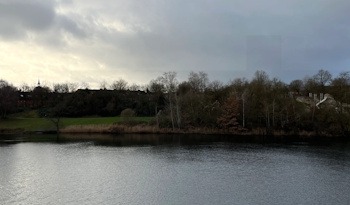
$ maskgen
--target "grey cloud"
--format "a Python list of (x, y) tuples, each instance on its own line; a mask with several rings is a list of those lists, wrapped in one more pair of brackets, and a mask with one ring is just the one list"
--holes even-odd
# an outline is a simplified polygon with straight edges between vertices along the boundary
[[(133, 72), (139, 75), (160, 74), (165, 71), (172, 70), (177, 71), (180, 76), (187, 76), (190, 70), (202, 70), (208, 73), (211, 78), (226, 81), (236, 77), (245, 76), (252, 76), (256, 69), (266, 69), (271, 76), (278, 76), (287, 81), (313, 74), (319, 69), (323, 68), (335, 72), (348, 68), (350, 52), (350, 28), (348, 24), (350, 3), (346, 0), (311, 0), (306, 3), (302, 0), (279, 1), (239, 0), (228, 1), (220, 0), (214, 2), (205, 0), (192, 0), (162, 1), (158, 0), (140, 1), (133, 0), (100, 2), (93, 0), (68, 0), (61, 2), (43, 4), (38, 1), (30, 1), (29, 7), (19, 1), (11, 4), (0, 1), (0, 36), (20, 36), (28, 30), (40, 33), (49, 45), (62, 40), (61, 33), (68, 32), (78, 39), (87, 38), (91, 44), (82, 46), (72, 51), (91, 59), (101, 62), (117, 72)], [(129, 33), (106, 28), (97, 21), (99, 19), (117, 20), (133, 32)], [(69, 7), (71, 11), (77, 13), (56, 13), (55, 8), (63, 5)], [(13, 12), (9, 12), (10, 6)]]
[(347, 11), (350, 6), (350, 2), (342, 1), (327, 1), (323, 3), (318, 10), (311, 13), (304, 13), (304, 19), (300, 19), (297, 24), (284, 32), (282, 36), (282, 50), (284, 67), (288, 72), (283, 73), (285, 78), (290, 79), (297, 78), (306, 74), (311, 75), (320, 69), (327, 69), (335, 75), (342, 71), (349, 69), (350, 43), (350, 29), (346, 23), (350, 17), (350, 15)]
[(77, 37), (82, 38), (86, 37), (87, 35), (85, 31), (78, 25), (79, 24), (66, 16), (60, 15), (58, 16), (57, 17), (58, 24), (57, 27), (60, 28), (61, 28), (66, 31), (72, 34)]
[(37, 30), (42, 30), (46, 29), (51, 26), (54, 20), (55, 16), (55, 12), (51, 3), (42, 3), (26, 1), (27, 2), (21, 1), (14, 1), (7, 3), (0, 2), (0, 14), (1, 22), (0, 26), (7, 24), (11, 24), (14, 28), (21, 29), (21, 27), (26, 29)]
[[(64, 31), (72, 34), (77, 37), (81, 38), (86, 37), (86, 33), (84, 31), (74, 20), (67, 16), (57, 13), (55, 9), (56, 3), (52, 1), (35, 1), (18, 1), (4, 2), (0, 1), (0, 36), (1, 36), (7, 39), (18, 39), (25, 38), (28, 32), (33, 32), (39, 34), (41, 38), (53, 39), (54, 38), (60, 38), (60, 32)], [(42, 35), (52, 35), (51, 37), (47, 36)], [(50, 30), (54, 30), (54, 32), (50, 32)], [(54, 40), (59, 42), (59, 39)]]
[[(114, 60), (116, 58), (105, 59), (113, 65), (122, 65), (135, 70), (140, 68), (158, 70), (160, 73), (166, 70), (174, 70), (188, 74), (189, 70), (204, 70), (210, 74), (213, 74), (212, 78), (216, 78), (219, 72), (224, 74), (227, 81), (229, 77), (227, 73), (245, 69), (245, 35), (246, 29), (244, 23), (244, 17), (233, 14), (228, 11), (221, 12), (220, 8), (207, 6), (207, 10), (203, 10), (197, 2), (189, 7), (183, 1), (183, 8), (175, 4), (170, 4), (162, 5), (155, 10), (148, 11), (151, 14), (143, 13), (140, 17), (151, 27), (150, 32), (142, 30), (133, 35), (127, 36), (116, 33), (111, 36), (103, 33), (101, 38), (107, 43), (115, 46), (116, 50), (124, 50), (118, 55), (116, 55), (117, 52), (110, 52), (114, 55), (122, 57)], [(154, 14), (158, 14), (155, 18)]]
[[(268, 12), (261, 11), (249, 12), (241, 11), (241, 14), (230, 11), (230, 7), (234, 7), (234, 1), (231, 5), (214, 7), (201, 13), (207, 18), (191, 19), (192, 13), (188, 12), (182, 13), (179, 22), (174, 18), (174, 24), (178, 27), (171, 27), (174, 34), (182, 28), (185, 32), (184, 39), (190, 39), (187, 48), (196, 47), (198, 48), (197, 52), (193, 50), (197, 55), (205, 54), (213, 61), (219, 54), (222, 61), (231, 63), (210, 67), (206, 64), (200, 65), (207, 71), (215, 70), (222, 65), (221, 69), (225, 71), (234, 70), (246, 69), (246, 73), (249, 75), (257, 69), (264, 69), (270, 71), (271, 75), (276, 75), (288, 80), (313, 73), (319, 69), (324, 68), (335, 72), (341, 69), (348, 69), (347, 65), (350, 54), (350, 32), (347, 21), (350, 17), (346, 8), (350, 8), (350, 3), (343, 1), (324, 1), (313, 7), (305, 7), (300, 1), (296, 7), (298, 11), (289, 10), (278, 3), (270, 7), (265, 5)], [(280, 40), (274, 42), (267, 39), (262, 39), (266, 42), (254, 41), (249, 43), (245, 49), (239, 41), (252, 35), (261, 38), (279, 36)], [(246, 65), (242, 64), (242, 56), (239, 52), (247, 52), (247, 60)], [(202, 49), (197, 45), (211, 45)], [(285, 12), (279, 12), (277, 11), (284, 8)], [(300, 39), (299, 44), (293, 40)], [(335, 6), (340, 2), (342, 6)], [(196, 43), (199, 38), (201, 43)], [(213, 52), (216, 49), (221, 52)], [(196, 39), (191, 41), (190, 37)], [(219, 44), (224, 41), (226, 44)], [(189, 25), (190, 21), (194, 21)], [(315, 3), (310, 2), (310, 5)], [(227, 53), (232, 55), (225, 55)]]

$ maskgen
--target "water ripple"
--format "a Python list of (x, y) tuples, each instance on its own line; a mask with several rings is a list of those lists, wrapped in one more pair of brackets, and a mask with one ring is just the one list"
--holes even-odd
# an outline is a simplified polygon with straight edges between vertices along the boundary
[(21, 143), (0, 148), (0, 204), (348, 204), (350, 200), (350, 172), (350, 150), (343, 147), (278, 146), (268, 146), (247, 144), (227, 145), (223, 144), (204, 146), (166, 146), (120, 147), (96, 146), (92, 142), (59, 144), (53, 143)]

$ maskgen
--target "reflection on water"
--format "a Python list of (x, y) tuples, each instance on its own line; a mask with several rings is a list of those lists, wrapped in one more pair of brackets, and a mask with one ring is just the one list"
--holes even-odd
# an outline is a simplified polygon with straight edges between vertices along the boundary
[(237, 141), (224, 136), (215, 137), (211, 136), (139, 135), (110, 136), (104, 135), (61, 135), (56, 143), (56, 136), (41, 136), (20, 139), (24, 141), (40, 141), (45, 143), (27, 142), (23, 143), (6, 141), (14, 138), (1, 137), (7, 143), (0, 143), (0, 204), (350, 204), (350, 148), (348, 143), (316, 146), (308, 144), (247, 143), (242, 139)]
[(192, 145), (211, 144), (222, 143), (226, 144), (239, 143), (270, 143), (297, 144), (301, 145), (314, 144), (328, 144), (333, 141), (334, 142), (335, 140), (325, 138), (319, 139), (315, 138), (305, 139), (295, 136), (283, 137), (285, 138), (277, 137), (249, 136), (216, 135), (190, 134), (184, 134), (180, 135), (174, 134), (136, 134), (114, 135), (108, 135), (102, 134), (98, 135), (94, 134), (93, 135), (89, 134), (72, 135), (67, 134), (65, 135), (59, 135), (58, 141), (64, 142), (69, 141), (92, 141), (97, 144), (103, 145), (114, 146), (122, 146), (145, 145), (150, 145), (154, 146), (161, 145), (172, 145), (176, 146), (181, 145)]
[(274, 143), (283, 144), (306, 145), (317, 144), (327, 145), (336, 142), (343, 144), (348, 144), (350, 137), (349, 139), (331, 138), (321, 138), (317, 137), (311, 138), (306, 138), (295, 136), (282, 137), (246, 136), (218, 135), (184, 134), (180, 135), (176, 134), (129, 134), (119, 135), (97, 134), (62, 134), (60, 135), (40, 134), (38, 135), (23, 135), (19, 136), (7, 135), (0, 135), (0, 145), (17, 143), (22, 142), (57, 142), (61, 143), (74, 142), (92, 142), (97, 145), (118, 146), (138, 146), (149, 145), (153, 146), (162, 145), (172, 145), (176, 146), (181, 145), (190, 145), (213, 144), (222, 143), (226, 144), (239, 143), (249, 143), (270, 144)]

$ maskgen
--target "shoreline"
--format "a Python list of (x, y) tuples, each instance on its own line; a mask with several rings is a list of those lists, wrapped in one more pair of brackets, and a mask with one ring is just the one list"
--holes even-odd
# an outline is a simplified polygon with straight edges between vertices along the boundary
[(170, 135), (174, 134), (181, 135), (219, 135), (237, 137), (243, 137), (274, 138), (276, 139), (281, 138), (316, 139), (344, 139), (349, 140), (350, 138), (349, 136), (339, 135), (332, 135), (324, 133), (309, 132), (305, 131), (293, 132), (287, 132), (279, 130), (275, 131), (272, 133), (266, 133), (266, 129), (256, 129), (249, 131), (246, 130), (242, 131), (226, 131), (221, 129), (205, 128), (193, 128), (181, 129), (161, 128), (157, 128), (156, 126), (142, 125), (125, 125), (115, 124), (113, 125), (77, 125), (65, 127), (60, 129), (59, 133), (55, 130), (41, 130), (29, 131), (21, 128), (7, 129), (0, 129), (0, 135), (27, 135), (40, 134), (67, 134), (71, 135), (92, 134), (112, 135), (127, 134), (135, 134), (148, 135), (152, 134), (161, 135)]

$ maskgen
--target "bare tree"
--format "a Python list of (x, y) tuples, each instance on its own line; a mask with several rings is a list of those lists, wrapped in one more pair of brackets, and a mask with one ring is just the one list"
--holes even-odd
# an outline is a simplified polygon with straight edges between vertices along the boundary
[(108, 83), (104, 80), (100, 82), (100, 89), (105, 90), (107, 89), (108, 85)]
[(77, 90), (78, 86), (78, 84), (76, 83), (68, 83), (69, 91), (70, 92), (75, 92)]
[(251, 91), (250, 102), (249, 102), (251, 105), (249, 111), (250, 115), (255, 115), (255, 120), (259, 122), (259, 124), (261, 124), (261, 120), (265, 119), (265, 125), (267, 132), (270, 128), (270, 98), (269, 98), (271, 83), (269, 77), (266, 72), (260, 70), (255, 72), (255, 75), (253, 79), (250, 83), (249, 87), (250, 93)]
[(136, 91), (140, 90), (141, 86), (140, 86), (135, 83), (133, 83), (133, 84), (129, 86), (129, 90), (132, 91)]
[(304, 87), (304, 91), (308, 93), (318, 92), (319, 86), (315, 79), (307, 76), (303, 80)]
[(82, 82), (80, 86), (81, 89), (89, 89), (90, 87), (88, 83), (86, 82)]
[(32, 91), (32, 88), (26, 83), (22, 83), (20, 87), (20, 90), (23, 92), (28, 92)]
[(213, 91), (217, 91), (223, 88), (224, 87), (222, 82), (218, 81), (219, 80), (215, 80), (211, 82), (210, 82), (207, 87), (208, 87), (209, 90)]
[(198, 92), (204, 92), (207, 86), (209, 81), (208, 76), (205, 72), (199, 71), (201, 72), (196, 73), (192, 71), (191, 71), (189, 76), (188, 78), (188, 82), (191, 86), (193, 90), (193, 91)]
[(166, 72), (162, 74), (164, 75), (160, 77), (160, 80), (163, 84), (165, 88), (165, 91), (169, 93), (174, 93), (176, 91), (178, 84), (178, 82), (176, 78), (177, 74), (176, 72)]
[(294, 80), (290, 82), (289, 87), (290, 91), (296, 92), (299, 93), (303, 90), (304, 84), (302, 80)]
[(332, 93), (336, 99), (342, 103), (350, 103), (350, 72), (341, 72), (338, 77), (334, 78), (331, 83), (332, 87)]
[(118, 80), (114, 81), (111, 85), (111, 89), (116, 90), (120, 90), (118, 91), (122, 90), (126, 90), (127, 88), (128, 82), (121, 78)]
[(179, 110), (178, 101), (176, 95), (176, 91), (178, 84), (178, 82), (176, 78), (176, 72), (166, 72), (159, 78), (163, 85), (168, 96), (169, 103), (170, 115), (172, 123), (172, 128), (175, 129), (174, 110), (174, 103), (177, 115), (177, 123), (178, 127), (180, 127), (181, 121)]
[(149, 84), (148, 89), (151, 91), (149, 92), (158, 93), (163, 93), (165, 92), (165, 88), (163, 84), (162, 83), (159, 78), (155, 80), (151, 80)]
[(63, 84), (56, 83), (58, 84), (54, 84), (53, 87), (53, 91), (57, 93), (68, 93), (69, 91), (69, 87), (67, 83), (61, 83)]
[(318, 71), (318, 73), (313, 76), (313, 78), (317, 85), (317, 92), (321, 93), (325, 93), (326, 91), (326, 85), (327, 85), (331, 82), (332, 78), (332, 75), (327, 71), (322, 69)]
[(149, 83), (148, 90), (153, 93), (153, 97), (155, 112), (157, 127), (159, 127), (159, 116), (161, 112), (161, 110), (159, 110), (159, 103), (160, 105), (163, 98), (161, 97), (165, 91), (164, 85), (161, 83), (159, 78), (155, 80), (153, 80)]
[(320, 70), (319, 70), (317, 74), (313, 76), (313, 77), (318, 84), (322, 86), (325, 86), (326, 84), (331, 82), (332, 78), (332, 75), (327, 71), (322, 69)]
[(58, 134), (60, 133), (61, 121), (61, 119), (63, 115), (66, 105), (64, 101), (63, 101), (59, 103), (54, 107), (48, 109), (44, 109), (44, 113), (43, 114), (45, 118), (51, 122), (55, 127), (57, 135)]

